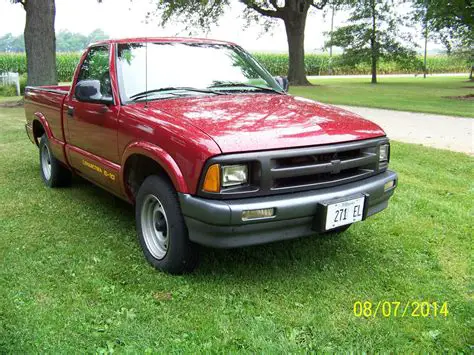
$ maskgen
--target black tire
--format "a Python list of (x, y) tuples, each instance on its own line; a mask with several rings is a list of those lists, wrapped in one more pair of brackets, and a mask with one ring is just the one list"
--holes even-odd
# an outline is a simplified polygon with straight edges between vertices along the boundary
[(137, 235), (145, 257), (149, 263), (157, 269), (172, 274), (180, 274), (193, 271), (198, 264), (198, 246), (189, 240), (188, 233), (175, 189), (168, 180), (159, 176), (148, 176), (140, 187), (136, 199), (135, 211)]
[(51, 188), (69, 186), (71, 183), (72, 175), (71, 171), (62, 165), (61, 162), (54, 157), (51, 151), (49, 142), (47, 136), (44, 134), (41, 138), (39, 144), (39, 149), (40, 171), (41, 177), (46, 186)]

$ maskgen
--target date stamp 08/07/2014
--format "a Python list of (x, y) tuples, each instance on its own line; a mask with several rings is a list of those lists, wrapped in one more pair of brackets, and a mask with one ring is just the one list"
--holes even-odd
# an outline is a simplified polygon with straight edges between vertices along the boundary
[(390, 318), (391, 317), (413, 317), (426, 318), (430, 317), (435, 318), (444, 318), (448, 317), (448, 302), (424, 301), (407, 301), (403, 302), (399, 301), (380, 301), (376, 302), (368, 301), (356, 301), (353, 305), (353, 314), (357, 317), (373, 318), (378, 317)]

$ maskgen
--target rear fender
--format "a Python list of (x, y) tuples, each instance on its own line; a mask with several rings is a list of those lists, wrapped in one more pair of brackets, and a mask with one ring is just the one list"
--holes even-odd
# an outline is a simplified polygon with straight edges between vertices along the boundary
[[(36, 112), (32, 123), (32, 127), (34, 127), (35, 121), (39, 121), (41, 124), (46, 135), (48, 139), (51, 150), (53, 155), (64, 164), (68, 166), (64, 148), (65, 144), (66, 143), (59, 140), (54, 137), (51, 129), (46, 119), (42, 113)], [(39, 145), (39, 141), (41, 137), (36, 137), (35, 135), (35, 140), (37, 145)]]
[[(42, 126), (46, 135), (47, 135), (49, 141), (56, 138), (53, 137), (51, 129), (47, 121), (42, 113), (38, 112), (34, 113), (34, 118), (32, 123), (32, 127), (34, 127), (35, 123), (35, 121), (38, 121)], [(38, 146), (39, 143), (39, 139), (42, 137), (36, 137), (35, 135), (35, 139)]]

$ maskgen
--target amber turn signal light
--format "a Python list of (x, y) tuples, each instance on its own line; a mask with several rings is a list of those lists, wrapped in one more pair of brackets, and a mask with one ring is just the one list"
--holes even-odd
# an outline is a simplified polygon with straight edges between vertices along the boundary
[(203, 185), (203, 191), (216, 193), (220, 192), (220, 165), (218, 164), (212, 164), (208, 169), (206, 173)]

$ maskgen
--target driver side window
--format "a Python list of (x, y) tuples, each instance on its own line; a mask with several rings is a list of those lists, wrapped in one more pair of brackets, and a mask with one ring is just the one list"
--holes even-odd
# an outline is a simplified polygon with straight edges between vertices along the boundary
[(81, 66), (78, 78), (78, 82), (85, 80), (98, 80), (100, 83), (100, 91), (103, 96), (112, 97), (112, 92), (109, 69), (109, 46), (98, 46), (90, 49), (86, 57)]

